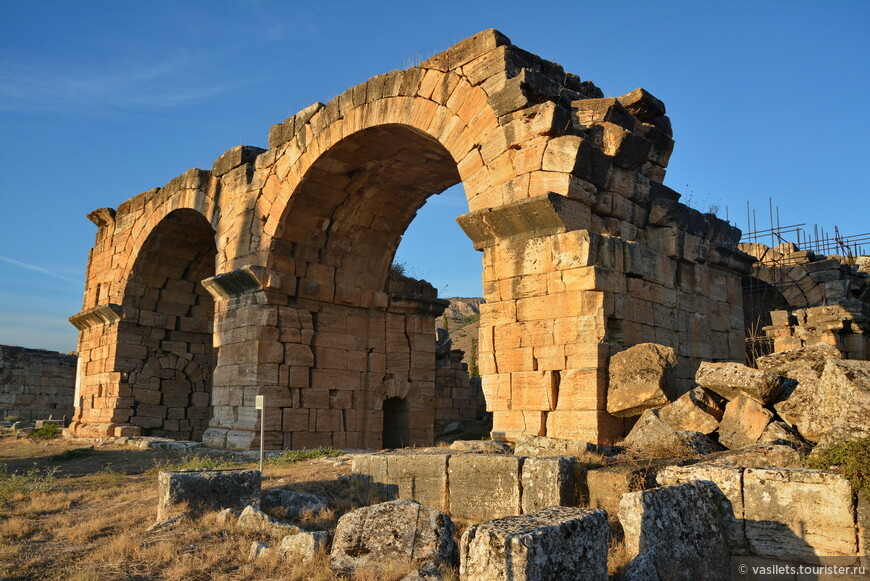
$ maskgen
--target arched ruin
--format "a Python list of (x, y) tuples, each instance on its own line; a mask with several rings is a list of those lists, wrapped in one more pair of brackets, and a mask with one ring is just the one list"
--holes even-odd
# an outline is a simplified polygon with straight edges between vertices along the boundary
[[(116, 210), (100, 209), (89, 216), (99, 229), (89, 261), (83, 312), (70, 319), (79, 329), (80, 371), (72, 432), (81, 435), (129, 435), (155, 430), (182, 435), (190, 416), (179, 418), (164, 386), (190, 385), (190, 402), (210, 380), (210, 415), (203, 439), (210, 446), (245, 449), (258, 445), (260, 426), (254, 397), (265, 395), (264, 431), (267, 448), (326, 446), (379, 448), (386, 432), (404, 434), (409, 445), (431, 443), (440, 407), (436, 406), (434, 320), (445, 306), (427, 284), (390, 277), (390, 266), (401, 235), (428, 197), (462, 181), (470, 211), (457, 219), (483, 257), (484, 299), (480, 320), (479, 363), (488, 408), (494, 415), (493, 437), (509, 440), (528, 433), (608, 443), (624, 435), (624, 421), (606, 413), (607, 363), (610, 355), (641, 342), (672, 345), (679, 355), (678, 379), (688, 389), (700, 360), (743, 360), (744, 354), (741, 276), (749, 271), (752, 258), (736, 249), (740, 231), (723, 221), (680, 204), (679, 195), (662, 184), (673, 143), (663, 103), (641, 88), (618, 98), (606, 98), (595, 85), (515, 46), (496, 30), (486, 30), (409, 69), (376, 76), (324, 104), (316, 103), (270, 129), (267, 150), (242, 145), (227, 151), (210, 170), (190, 170), (167, 184), (129, 199)], [(172, 242), (163, 225), (179, 216), (188, 222), (186, 243)], [(200, 277), (213, 305), (193, 282)], [(214, 252), (214, 268), (205, 268), (207, 252)], [(156, 275), (149, 264), (173, 271)]]

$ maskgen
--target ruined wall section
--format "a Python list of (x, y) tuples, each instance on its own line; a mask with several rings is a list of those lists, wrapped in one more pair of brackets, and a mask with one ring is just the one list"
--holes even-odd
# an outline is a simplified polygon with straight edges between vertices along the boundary
[(848, 359), (870, 359), (870, 274), (860, 268), (859, 259), (818, 254), (808, 250), (800, 250), (795, 244), (785, 243), (772, 248), (756, 243), (740, 244), (741, 249), (759, 259), (753, 266), (751, 276), (767, 284), (781, 294), (790, 308), (770, 312), (770, 325), (762, 329), (773, 342), (773, 351), (779, 352), (824, 342), (834, 346)]
[(77, 359), (74, 354), (67, 354), (39, 349), (0, 345), (0, 418), (15, 417), (26, 419), (48, 419), (51, 415), (55, 419), (72, 418)]

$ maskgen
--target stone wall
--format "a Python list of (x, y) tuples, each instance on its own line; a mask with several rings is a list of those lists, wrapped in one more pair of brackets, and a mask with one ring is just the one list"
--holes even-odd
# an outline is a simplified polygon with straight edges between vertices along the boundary
[(687, 389), (700, 360), (742, 359), (743, 322), (740, 313), (740, 278), (752, 260), (736, 248), (739, 232), (714, 216), (699, 213), (678, 202), (679, 194), (661, 184), (674, 141), (663, 103), (641, 88), (618, 98), (608, 98), (593, 84), (517, 47), (498, 31), (486, 30), (410, 69), (378, 75), (325, 103), (316, 103), (270, 129), (267, 150), (243, 145), (225, 152), (209, 170), (190, 170), (162, 187), (135, 196), (114, 210), (103, 208), (88, 215), (99, 228), (89, 261), (83, 311), (70, 320), (80, 329), (79, 348), (84, 366), (72, 433), (99, 436), (152, 432), (202, 438), (211, 445), (246, 449), (259, 443), (259, 417), (253, 406), (257, 395), (266, 395), (265, 436), (269, 448), (325, 445), (378, 448), (388, 439), (413, 444), (431, 443), (438, 411), (450, 408), (437, 392), (432, 322), (445, 305), (425, 289), (398, 288), (390, 277), (390, 266), (404, 231), (428, 197), (462, 181), (470, 210), (458, 220), (483, 257), (485, 305), (481, 308), (479, 358), (483, 392), (494, 417), (493, 436), (511, 440), (528, 433), (611, 442), (625, 434), (625, 422), (606, 413), (608, 357), (640, 342), (655, 341), (677, 349), (681, 386)]
[(77, 358), (73, 355), (38, 349), (0, 345), (0, 417), (12, 416), (27, 419), (48, 419), (50, 415), (57, 419), (64, 417), (71, 418), (73, 413)]
[[(793, 244), (787, 243), (770, 248), (762, 244), (740, 244), (741, 249), (759, 260), (753, 266), (751, 278), (757, 282), (752, 286), (744, 286), (744, 301), (747, 307), (756, 303), (767, 303), (757, 308), (758, 328), (753, 330), (753, 334), (766, 337), (771, 344), (768, 350), (778, 352), (821, 343), (833, 345), (848, 359), (870, 360), (870, 272), (860, 266), (868, 263), (865, 257), (851, 258), (817, 254), (811, 251), (803, 251)], [(751, 327), (754, 321), (747, 320), (747, 328)], [(757, 298), (763, 292), (764, 300)]]
[(534, 458), (497, 454), (460, 454), (443, 452), (439, 453), (385, 453), (354, 456), (353, 473), (384, 485), (396, 498), (408, 498), (449, 513), (453, 518), (470, 523), (533, 512), (549, 506), (583, 506), (605, 508), (613, 519), (618, 518), (620, 500), (643, 489), (702, 481), (712, 486), (722, 509), (718, 524), (724, 531), (732, 555), (754, 555), (815, 563), (818, 556), (855, 556), (866, 553), (865, 505), (856, 506), (853, 491), (845, 478), (830, 471), (789, 468), (750, 468), (705, 462), (685, 466), (667, 465), (676, 461), (659, 460), (647, 466), (619, 464), (604, 468), (589, 468), (570, 456)]

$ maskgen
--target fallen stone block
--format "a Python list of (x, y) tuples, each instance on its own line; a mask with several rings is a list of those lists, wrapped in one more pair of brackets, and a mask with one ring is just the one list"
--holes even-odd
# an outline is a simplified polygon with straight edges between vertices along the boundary
[(754, 445), (735, 450), (729, 450), (712, 454), (707, 457), (704, 461), (724, 465), (747, 467), (799, 467), (803, 464), (801, 454), (791, 446), (772, 443), (759, 443)]
[(768, 443), (772, 444), (785, 445), (793, 448), (804, 455), (810, 452), (811, 446), (793, 429), (784, 422), (772, 421), (763, 431), (758, 441), (760, 443)]
[(291, 520), (297, 519), (304, 515), (308, 514), (314, 516), (327, 509), (327, 503), (326, 499), (316, 495), (288, 490), (274, 490), (263, 496), (261, 504), (264, 509), (268, 510), (272, 507), (276, 507), (281, 506), (284, 510), (284, 518)]
[(456, 519), (474, 522), (521, 514), (522, 508), (521, 503), (520, 472), (524, 459), (513, 456), (466, 454), (449, 457), (448, 469), (450, 514)]
[(675, 352), (672, 348), (652, 343), (643, 343), (611, 356), (609, 368), (609, 385), (607, 395), (607, 412), (618, 417), (632, 417), (642, 414), (645, 410), (663, 406), (671, 399), (675, 399), (674, 382), (677, 360)]
[(600, 445), (578, 440), (555, 438), (543, 436), (524, 435), (516, 440), (514, 451), (515, 456), (532, 457), (573, 456), (582, 459), (588, 459), (590, 455), (614, 456), (624, 451), (624, 447)]
[(760, 556), (787, 557), (811, 563), (818, 555), (833, 556), (855, 556), (858, 551), (853, 496), (850, 485), (842, 476), (826, 471), (791, 468), (747, 468), (744, 473), (744, 513), (746, 534), (752, 553)]
[(709, 462), (701, 462), (687, 466), (678, 466), (666, 467), (657, 474), (656, 479), (659, 486), (671, 486), (698, 481), (711, 483), (721, 495), (717, 495), (719, 502), (719, 508), (728, 543), (732, 554), (746, 554), (748, 547), (745, 533), (743, 499), (743, 475), (744, 467), (723, 465)]
[(227, 508), (218, 512), (215, 518), (215, 521), (217, 524), (224, 525), (234, 524), (237, 520), (241, 513), (241, 511), (236, 509)]
[(719, 442), (730, 449), (737, 449), (756, 444), (767, 426), (774, 417), (773, 413), (763, 407), (756, 401), (744, 396), (739, 396), (727, 404), (724, 415), (719, 427)]
[(552, 458), (526, 458), (522, 465), (521, 483), (522, 487), (522, 513), (530, 513), (551, 506), (580, 506), (586, 497), (585, 482), (586, 467), (572, 457), (556, 457)]
[(841, 428), (845, 431), (870, 437), (870, 424), (867, 420), (870, 415), (870, 362), (857, 360), (827, 360), (817, 381), (800, 381), (787, 399), (777, 403), (774, 407), (781, 416), (798, 430), (804, 438), (816, 442), (827, 432)]
[(277, 548), (278, 553), (283, 560), (289, 563), (295, 563), (308, 561), (314, 559), (320, 551), (325, 551), (328, 545), (329, 535), (326, 531), (304, 531), (297, 533), (288, 535), (283, 538)]
[(625, 494), (620, 502), (619, 516), (625, 535), (625, 549), (628, 556), (632, 558), (647, 553), (659, 577), (663, 579), (708, 580), (730, 580), (730, 554), (720, 515), (721, 493), (709, 482), (691, 482), (683, 484)]
[(697, 384), (718, 394), (730, 401), (742, 396), (750, 398), (761, 404), (771, 403), (777, 399), (783, 389), (783, 378), (779, 376), (737, 363), (729, 362), (702, 362), (697, 370), (695, 378)]
[(670, 466), (689, 464), (691, 461), (683, 459), (653, 459), (640, 464), (628, 463), (618, 464), (587, 471), (586, 482), (588, 493), (588, 506), (592, 508), (603, 508), (608, 514), (613, 516), (617, 514), (620, 500), (625, 493), (638, 491), (656, 486), (656, 476), (658, 472)]
[(357, 509), (340, 517), (335, 533), (330, 558), (333, 568), (351, 570), (361, 566), (376, 566), (382, 561), (396, 558), (413, 560), (419, 565), (441, 567), (455, 564), (457, 560), (457, 549), (453, 536), (455, 528), (450, 517), (444, 513), (411, 500), (401, 499)]
[(275, 536), (279, 536), (300, 533), (301, 529), (291, 524), (282, 522), (277, 520), (256, 508), (252, 506), (248, 506), (242, 512), (238, 518), (236, 524), (239, 529), (251, 532), (259, 532)]
[(158, 521), (163, 521), (183, 513), (198, 515), (211, 511), (216, 511), (226, 508), (242, 509), (248, 505), (258, 507), (260, 503), (261, 475), (258, 470), (186, 470), (170, 472), (160, 472), (158, 478)]
[(666, 405), (659, 410), (659, 418), (677, 431), (693, 431), (709, 435), (717, 429), (722, 418), (724, 411), (712, 394), (701, 387), (697, 387), (681, 396), (676, 400)]
[(699, 454), (708, 454), (722, 449), (701, 432), (678, 431), (663, 421), (658, 409), (649, 409), (644, 412), (624, 441), (625, 446), (638, 451), (658, 456), (681, 456)]
[(458, 440), (451, 443), (450, 449), (456, 451), (474, 453), (499, 454), (506, 454), (511, 452), (510, 445), (504, 442), (493, 440)]
[(461, 537), (460, 576), (465, 581), (550, 581), (588, 579), (606, 580), (609, 531), (606, 512), (599, 510), (559, 507), (550, 507), (534, 513), (490, 521), (470, 526)]
[(273, 550), (269, 545), (258, 541), (253, 541), (250, 547), (248, 555), (248, 560), (253, 561), (270, 556)]

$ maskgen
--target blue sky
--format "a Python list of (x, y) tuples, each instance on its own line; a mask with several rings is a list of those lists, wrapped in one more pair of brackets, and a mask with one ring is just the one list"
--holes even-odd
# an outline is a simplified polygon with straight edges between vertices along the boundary
[[(76, 331), (65, 319), (80, 310), (85, 264), (97, 230), (84, 216), (96, 207), (114, 207), (135, 194), (163, 184), (190, 167), (209, 168), (219, 154), (238, 144), (265, 146), (269, 126), (315, 101), (326, 102), (347, 88), (380, 73), (409, 66), (485, 28), (498, 28), (520, 47), (562, 64), (565, 69), (599, 85), (609, 97), (643, 86), (665, 102), (674, 127), (676, 146), (666, 182), (702, 211), (715, 206), (743, 228), (748, 199), (766, 226), (769, 195), (779, 207), (782, 224), (805, 222), (851, 235), (870, 231), (867, 144), (870, 44), (870, 2), (815, 2), (656, 2), (368, 1), (298, 2), (259, 0), (237, 1), (0, 1), (0, 298), (0, 343), (66, 350), (75, 349)], [(453, 220), (468, 209), (459, 190), (431, 198), (406, 233), (398, 258), (440, 288), (443, 296), (480, 294), (480, 258)]]

